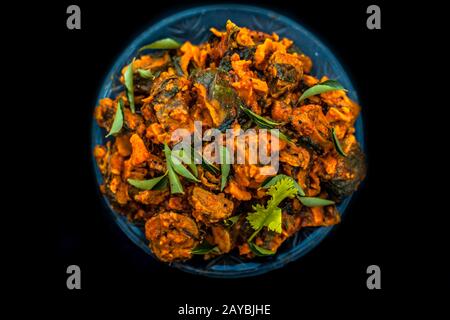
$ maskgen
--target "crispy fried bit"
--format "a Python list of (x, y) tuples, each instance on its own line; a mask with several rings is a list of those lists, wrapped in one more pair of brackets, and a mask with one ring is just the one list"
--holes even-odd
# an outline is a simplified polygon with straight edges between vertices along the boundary
[(149, 168), (162, 173), (166, 171), (166, 164), (164, 160), (164, 159), (159, 156), (151, 154), (150, 153), (147, 161), (148, 165)]
[(252, 197), (251, 193), (247, 191), (244, 187), (241, 187), (234, 179), (229, 181), (228, 185), (225, 190), (225, 192), (230, 194), (235, 198), (238, 200), (247, 201), (251, 199)]
[(265, 71), (271, 85), (271, 93), (273, 97), (278, 97), (283, 94), (296, 88), (299, 84), (303, 76), (303, 65), (296, 55), (289, 54), (284, 52), (276, 51), (271, 57), (269, 61), (269, 65)]
[(130, 138), (128, 135), (125, 135), (121, 136), (117, 136), (115, 140), (115, 144), (117, 149), (118, 154), (123, 157), (127, 157), (131, 154), (132, 150), (132, 147), (130, 142)]
[(215, 194), (205, 190), (199, 187), (194, 187), (192, 192), (191, 201), (194, 209), (193, 216), (199, 221), (207, 223), (214, 223), (225, 219), (231, 215), (233, 210), (234, 206), (233, 202), (225, 198), (225, 196), (223, 193)]
[(263, 97), (267, 96), (268, 90), (268, 86), (265, 81), (261, 80), (257, 77), (256, 73), (250, 70), (252, 63), (250, 60), (240, 60), (239, 54), (233, 54), (231, 58), (231, 63), (233, 70), (237, 75), (239, 77), (239, 81), (233, 82), (232, 85), (237, 91), (239, 95), (248, 106), (250, 106), (253, 111), (259, 114), (261, 113), (261, 109), (258, 104), (257, 100)]
[(160, 204), (165, 201), (169, 193), (167, 190), (148, 190), (140, 192), (136, 195), (135, 195), (134, 199), (139, 202), (146, 205), (156, 205)]
[(150, 243), (150, 247), (152, 251), (160, 260), (168, 262), (178, 260), (186, 260), (191, 258), (191, 250), (198, 244), (199, 231), (195, 222), (187, 216), (171, 212), (166, 213), (161, 213), (148, 220), (145, 225), (145, 234)]
[(307, 169), (310, 163), (311, 158), (310, 151), (303, 147), (298, 146), (294, 144), (288, 144), (284, 149), (280, 151), (280, 161), (288, 164), (294, 167), (299, 167), (303, 169)]
[(275, 100), (272, 105), (272, 110), (271, 115), (274, 120), (281, 122), (289, 122), (290, 117), (292, 113), (292, 107), (288, 104), (283, 101)]
[(304, 210), (301, 214), (301, 225), (304, 227), (330, 226), (340, 222), (340, 216), (335, 206), (327, 206), (325, 207), (311, 207), (313, 208), (304, 207), (303, 206)]
[(358, 187), (361, 182), (365, 177), (366, 173), (366, 168), (364, 159), (364, 155), (358, 145), (354, 144), (346, 157), (338, 157), (335, 164), (333, 164), (333, 168), (331, 169), (325, 165), (324, 170), (319, 173), (322, 178), (324, 187), (335, 199), (340, 200), (347, 196), (351, 195)]
[(108, 131), (110, 130), (116, 111), (117, 106), (115, 106), (114, 101), (109, 98), (105, 98), (100, 100), (99, 104), (95, 109), (94, 116), (99, 126), (106, 129)]
[(330, 136), (330, 126), (325, 116), (322, 111), (322, 107), (319, 105), (306, 105), (294, 110), (292, 115), (291, 122), (293, 126), (301, 137), (310, 144), (311, 147), (323, 152), (330, 150), (333, 146)]

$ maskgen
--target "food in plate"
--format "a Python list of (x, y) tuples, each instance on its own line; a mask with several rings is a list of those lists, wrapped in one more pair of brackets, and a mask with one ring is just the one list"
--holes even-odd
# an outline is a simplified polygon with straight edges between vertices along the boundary
[[(336, 81), (325, 77), (317, 78), (311, 74), (313, 62), (289, 39), (237, 26), (229, 20), (224, 31), (212, 28), (209, 41), (197, 45), (187, 42), (180, 44), (171, 39), (163, 39), (141, 48), (135, 58), (118, 74), (124, 87), (117, 95), (99, 100), (94, 116), (99, 126), (105, 129), (107, 139), (104, 145), (97, 145), (93, 152), (103, 179), (100, 189), (108, 198), (115, 210), (143, 228), (150, 247), (155, 256), (164, 262), (183, 261), (200, 254), (206, 259), (225, 254), (234, 254), (249, 258), (274, 255), (285, 240), (304, 228), (331, 226), (340, 222), (337, 204), (356, 190), (366, 174), (364, 155), (356, 138), (354, 125), (361, 108), (348, 97), (345, 89)], [(216, 159), (197, 152), (176, 152), (173, 133), (182, 128), (189, 134), (194, 134), (196, 121), (201, 121), (201, 130), (217, 129), (224, 135), (218, 139), (220, 147)], [(237, 140), (238, 136), (250, 129), (260, 134), (255, 139), (263, 140), (278, 152), (278, 165), (249, 162), (250, 149), (244, 147), (249, 140)], [(244, 151), (244, 161), (240, 163), (223, 162), (229, 151), (224, 139), (225, 132), (234, 134), (233, 146)], [(276, 136), (264, 134), (266, 129), (278, 129)], [(186, 157), (191, 160), (201, 158), (196, 162), (175, 162)], [(201, 147), (206, 148), (213, 142), (203, 141)]]

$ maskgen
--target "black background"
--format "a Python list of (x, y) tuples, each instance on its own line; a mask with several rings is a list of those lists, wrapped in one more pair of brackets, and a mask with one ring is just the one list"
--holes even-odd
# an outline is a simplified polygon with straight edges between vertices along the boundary
[[(113, 62), (127, 45), (144, 29), (162, 17), (197, 4), (207, 4), (212, 2), (165, 1), (151, 2), (126, 1), (121, 3), (76, 1), (72, 2), (63, 1), (57, 4), (41, 4), (32, 14), (40, 22), (34, 25), (39, 36), (34, 54), (39, 57), (42, 82), (38, 83), (40, 102), (24, 106), (35, 110), (40, 105), (36, 116), (42, 124), (38, 135), (50, 142), (43, 146), (36, 141), (28, 146), (40, 171), (40, 187), (36, 188), (34, 195), (39, 206), (45, 242), (39, 242), (31, 253), (45, 270), (41, 287), (56, 305), (76, 305), (81, 310), (86, 304), (99, 306), (106, 297), (106, 305), (128, 310), (163, 315), (168, 318), (176, 317), (178, 306), (186, 304), (201, 305), (242, 304), (255, 303), (272, 305), (273, 319), (309, 311), (324, 312), (330, 309), (347, 311), (360, 305), (374, 310), (381, 305), (397, 305), (397, 297), (419, 295), (436, 283), (432, 274), (440, 274), (424, 251), (408, 223), (417, 218), (413, 213), (423, 211), (421, 203), (412, 201), (414, 209), (406, 207), (408, 192), (414, 185), (404, 160), (411, 147), (404, 129), (416, 120), (409, 118), (415, 107), (404, 97), (396, 94), (403, 82), (409, 82), (423, 66), (424, 61), (406, 54), (410, 41), (417, 37), (418, 27), (408, 28), (405, 23), (411, 15), (411, 8), (404, 4), (394, 7), (383, 1), (340, 2), (334, 1), (297, 1), (293, 3), (278, 1), (245, 2), (275, 10), (296, 20), (321, 38), (337, 56), (351, 77), (360, 99), (365, 130), (369, 171), (366, 179), (350, 205), (343, 220), (320, 245), (304, 257), (280, 269), (258, 277), (234, 280), (213, 279), (187, 274), (152, 260), (130, 241), (113, 222), (103, 207), (93, 174), (90, 145), (90, 123), (99, 87)], [(382, 30), (366, 29), (366, 6), (376, 3), (382, 8)], [(82, 289), (69, 291), (66, 287), (66, 267), (72, 264), (80, 265), (82, 272)], [(66, 29), (66, 7), (76, 3), (81, 7), (82, 30)], [(372, 264), (380, 265), (382, 290), (368, 290), (366, 286), (366, 267)], [(52, 93), (52, 99), (46, 99), (41, 90)], [(406, 114), (400, 111), (406, 106), (412, 111)]]

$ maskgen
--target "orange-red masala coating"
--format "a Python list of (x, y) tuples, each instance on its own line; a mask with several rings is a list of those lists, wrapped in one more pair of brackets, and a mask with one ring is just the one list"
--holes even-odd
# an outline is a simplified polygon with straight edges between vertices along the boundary
[[(356, 190), (365, 175), (364, 155), (355, 137), (354, 124), (361, 108), (348, 97), (344, 90), (336, 90), (312, 96), (299, 102), (300, 96), (309, 88), (328, 79), (324, 74), (320, 79), (312, 75), (313, 62), (288, 39), (238, 26), (228, 21), (224, 31), (212, 28), (210, 40), (200, 44), (184, 43), (178, 49), (164, 50), (138, 56), (133, 62), (133, 89), (136, 113), (132, 113), (125, 88), (116, 96), (100, 100), (94, 114), (99, 126), (110, 132), (120, 99), (123, 103), (123, 127), (102, 145), (95, 146), (93, 153), (104, 179), (101, 190), (110, 200), (114, 208), (133, 222), (143, 225), (151, 250), (161, 260), (167, 262), (191, 259), (198, 245), (206, 242), (215, 248), (203, 257), (208, 258), (223, 254), (238, 254), (251, 258), (256, 257), (247, 240), (254, 231), (245, 217), (254, 204), (266, 204), (268, 198), (266, 189), (260, 187), (269, 176), (283, 174), (293, 178), (308, 196), (339, 201)], [(221, 191), (221, 173), (208, 171), (201, 165), (196, 165), (198, 183), (179, 177), (184, 193), (173, 194), (167, 184), (148, 190), (141, 189), (129, 183), (129, 179), (146, 180), (162, 176), (168, 170), (163, 147), (165, 142), (172, 148), (171, 133), (183, 127), (190, 135), (194, 129), (194, 121), (202, 121), (202, 130), (214, 128), (233, 130), (237, 138), (241, 129), (260, 129), (240, 109), (240, 105), (263, 117), (284, 124), (278, 128), (292, 141), (261, 137), (270, 145), (279, 145), (279, 171), (268, 174), (273, 168), (269, 165), (249, 164), (250, 155), (243, 144), (236, 143), (235, 147), (245, 150), (245, 163), (232, 164), (225, 188)], [(296, 198), (289, 198), (280, 203), (282, 224), (281, 233), (263, 229), (253, 240), (255, 245), (276, 252), (286, 239), (305, 227), (331, 226), (341, 221), (335, 204), (309, 208)], [(332, 135), (332, 129), (346, 156), (337, 153)], [(123, 84), (129, 66), (124, 66), (120, 78)], [(151, 77), (142, 77), (142, 70), (151, 73)]]

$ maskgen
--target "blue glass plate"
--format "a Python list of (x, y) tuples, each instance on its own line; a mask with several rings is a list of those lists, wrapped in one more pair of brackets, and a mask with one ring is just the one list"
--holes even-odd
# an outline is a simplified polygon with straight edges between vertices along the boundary
[[(349, 97), (358, 103), (358, 97), (348, 76), (334, 55), (319, 39), (296, 22), (275, 12), (265, 9), (256, 7), (236, 5), (213, 5), (193, 8), (170, 16), (160, 21), (147, 29), (133, 41), (119, 57), (107, 75), (100, 89), (97, 101), (105, 97), (113, 97), (123, 89), (117, 77), (124, 65), (129, 64), (141, 46), (162, 38), (170, 37), (182, 42), (188, 40), (195, 44), (206, 41), (210, 34), (209, 28), (213, 27), (223, 29), (227, 20), (231, 20), (239, 26), (243, 26), (268, 33), (276, 32), (280, 37), (286, 37), (293, 40), (296, 46), (313, 59), (313, 75), (318, 76), (326, 75), (330, 78), (339, 80), (348, 91)], [(281, 267), (290, 262), (295, 260), (304, 255), (320, 243), (333, 227), (304, 228), (294, 236), (286, 241), (273, 257), (260, 258), (249, 261), (232, 254), (224, 255), (206, 262), (200, 256), (189, 261), (180, 263), (174, 263), (170, 265), (186, 272), (214, 277), (234, 278), (258, 275)], [(142, 229), (132, 224), (124, 217), (114, 211), (106, 197), (103, 198), (112, 216), (118, 225), (136, 245), (153, 257)], [(98, 126), (94, 120), (92, 126), (92, 150), (96, 144), (105, 144), (105, 132)], [(360, 116), (355, 123), (356, 137), (364, 151), (363, 124)], [(338, 206), (339, 212), (343, 215), (351, 199), (349, 196)], [(95, 173), (98, 183), (102, 184), (102, 176), (94, 161)]]

